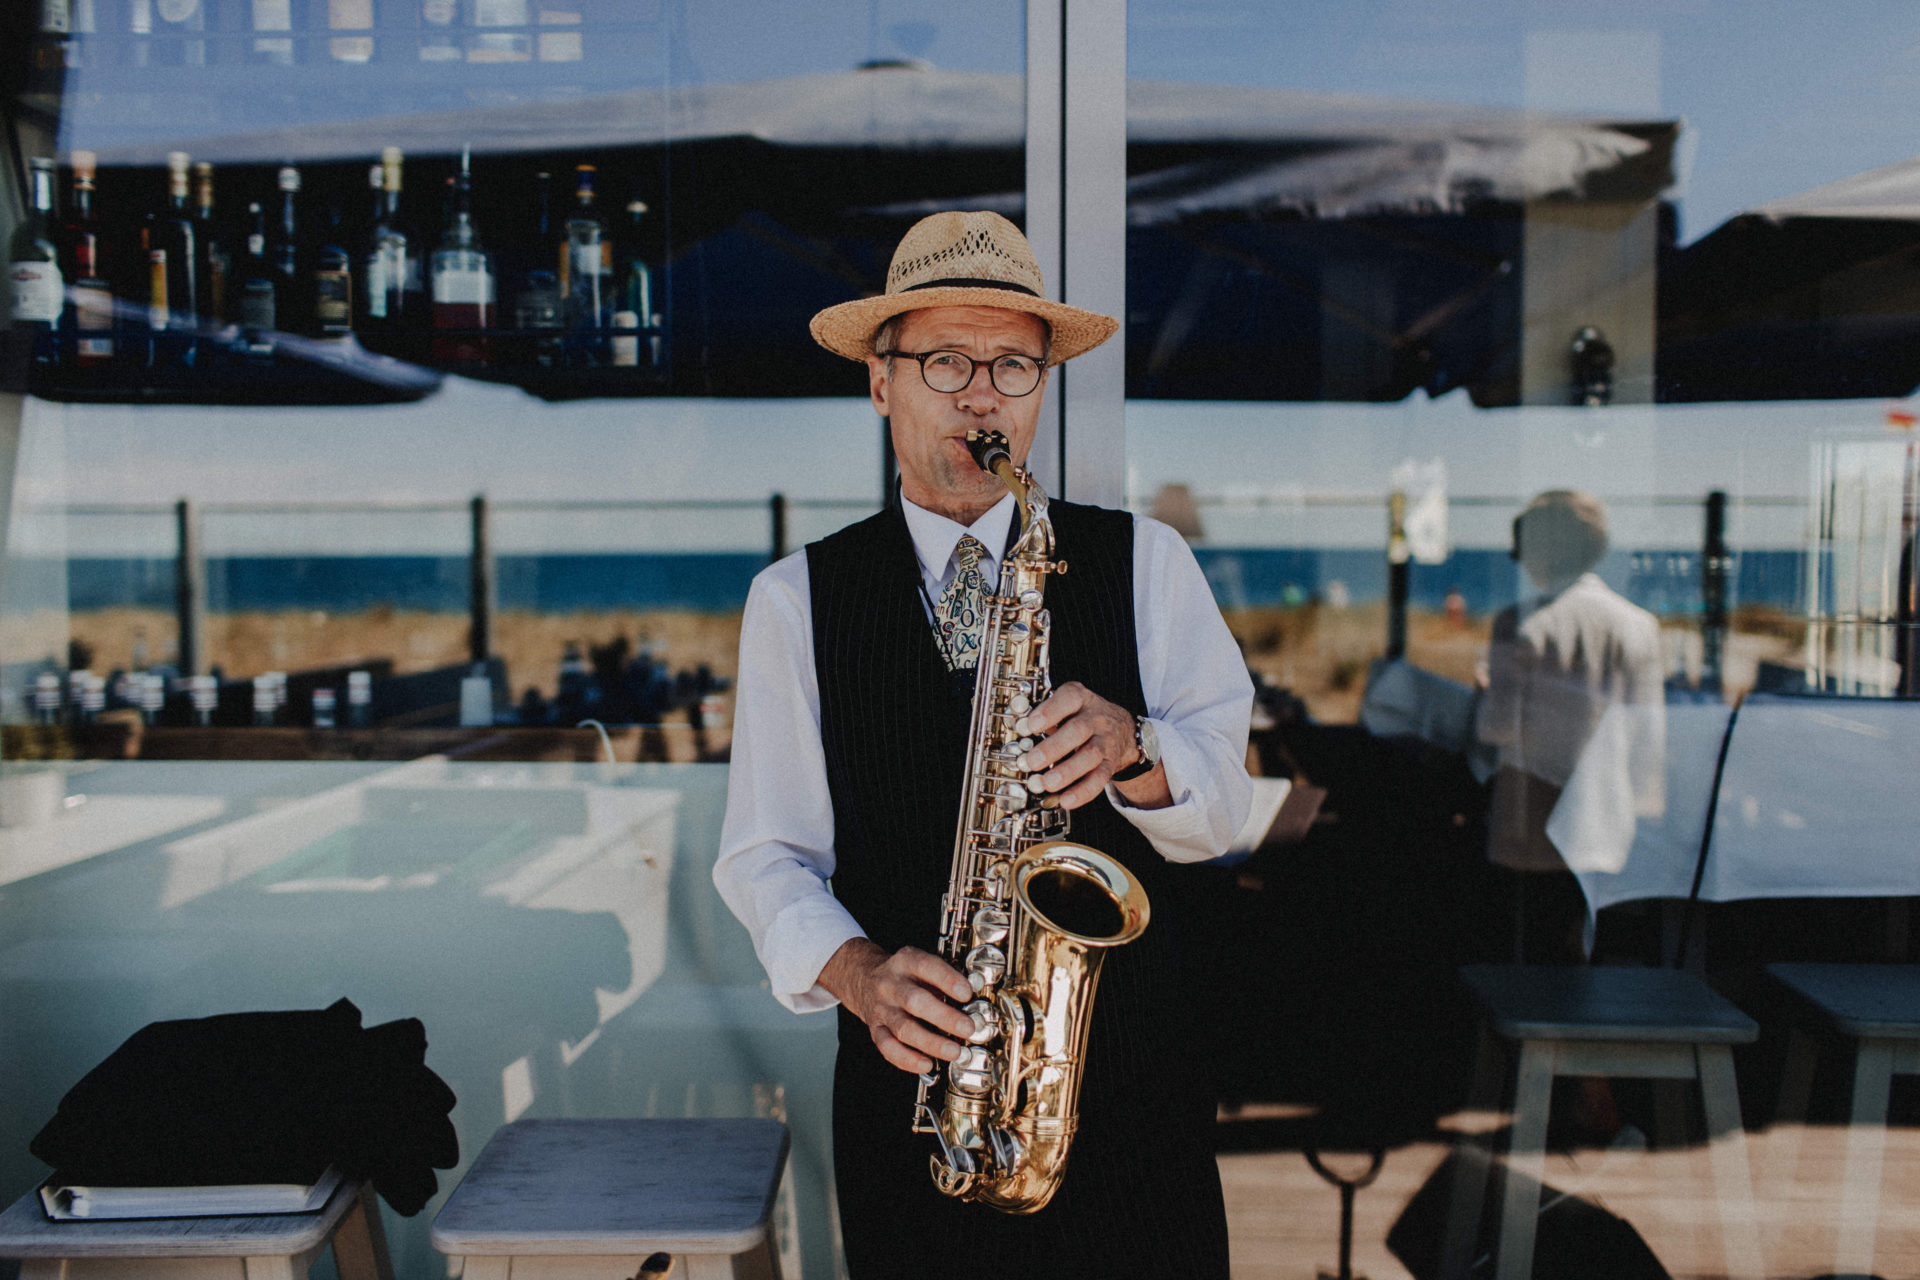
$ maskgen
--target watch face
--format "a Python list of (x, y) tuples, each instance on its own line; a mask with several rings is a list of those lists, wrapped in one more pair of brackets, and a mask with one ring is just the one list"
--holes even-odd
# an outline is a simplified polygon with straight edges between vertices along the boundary
[(1137, 720), (1137, 738), (1139, 747), (1146, 762), (1150, 765), (1157, 764), (1160, 754), (1160, 749), (1157, 737), (1157, 731), (1152, 721), (1143, 717)]

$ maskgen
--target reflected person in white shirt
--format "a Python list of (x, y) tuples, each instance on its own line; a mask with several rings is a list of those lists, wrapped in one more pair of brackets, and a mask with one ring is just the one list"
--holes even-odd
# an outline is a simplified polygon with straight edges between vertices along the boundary
[[(1618, 595), (1593, 572), (1609, 546), (1607, 514), (1600, 500), (1575, 490), (1551, 490), (1537, 495), (1513, 522), (1514, 554), (1540, 594), (1498, 614), (1493, 623), (1486, 688), (1478, 713), (1478, 734), (1499, 754), (1489, 813), (1489, 858), (1516, 874), (1522, 934), (1518, 959), (1541, 962), (1577, 962), (1585, 958), (1585, 901), (1565, 859), (1547, 834), (1548, 820), (1585, 752), (1603, 748), (1619, 758), (1602, 762), (1620, 779), (1616, 802), (1646, 816), (1664, 809), (1664, 696), (1659, 625), (1654, 615)], [(1616, 729), (1596, 736), (1611, 708)]]
[(1247, 816), (1251, 791), (1244, 767), (1252, 684), (1191, 551), (1165, 524), (1055, 499), (1051, 512), (1068, 573), (1049, 577), (1054, 693), (1029, 719), (1046, 735), (1022, 761), (1074, 815), (1071, 836), (1127, 863), (1154, 902), (1147, 933), (1107, 958), (1093, 1018), (1075, 1147), (1060, 1193), (1040, 1212), (1020, 1217), (940, 1195), (928, 1174), (933, 1139), (910, 1132), (917, 1074), (954, 1059), (971, 1024), (957, 1007), (973, 997), (967, 979), (934, 953), (965, 764), (973, 663), (951, 639), (948, 589), (975, 555), (989, 585), (1018, 526), (1012, 496), (974, 463), (963, 440), (970, 428), (1002, 431), (1022, 464), (1032, 445), (1051, 366), (1105, 340), (1118, 322), (1046, 300), (1031, 250), (1016, 227), (993, 213), (945, 213), (917, 223), (894, 256), (886, 293), (827, 309), (812, 324), (821, 345), (866, 365), (873, 408), (888, 421), (901, 482), (885, 510), (773, 565), (754, 581), (743, 620), (734, 754), (715, 885), (750, 933), (776, 999), (797, 1013), (840, 1007), (833, 1118), (836, 1188), (849, 1276), (1140, 1274), (1227, 1277), (1224, 1207), (1208, 1138), (1214, 1102), (1194, 1053), (1192, 984), (1206, 976), (1182, 972), (1180, 866), (1220, 856)]

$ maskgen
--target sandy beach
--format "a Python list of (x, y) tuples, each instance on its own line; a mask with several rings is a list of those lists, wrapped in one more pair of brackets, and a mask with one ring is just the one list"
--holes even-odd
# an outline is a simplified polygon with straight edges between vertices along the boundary
[[(465, 614), (378, 608), (359, 612), (283, 611), (209, 615), (206, 625), (211, 662), (233, 677), (390, 658), (397, 674), (429, 670), (464, 661), (469, 650)], [(1226, 618), (1252, 669), (1303, 697), (1316, 720), (1351, 723), (1357, 716), (1369, 662), (1384, 653), (1387, 620), (1384, 601), (1339, 608), (1322, 604), (1229, 611)], [(495, 651), (505, 660), (516, 699), (530, 687), (550, 698), (557, 691), (560, 658), (570, 643), (582, 652), (622, 637), (636, 650), (644, 643), (675, 671), (705, 664), (728, 681), (735, 677), (741, 615), (668, 609), (547, 614), (508, 610), (495, 623)], [(173, 661), (177, 634), (174, 616), (163, 609), (112, 608), (71, 614), (70, 633), (98, 673), (133, 667), (138, 645), (147, 664)], [(1408, 615), (1409, 656), (1419, 667), (1471, 685), (1485, 656), (1492, 619), (1415, 609)], [(1751, 686), (1760, 661), (1798, 662), (1801, 624), (1780, 614), (1741, 612), (1727, 644), (1725, 685), (1731, 693)], [(58, 615), (11, 620), (12, 654), (54, 653), (63, 647)], [(1697, 626), (1675, 622), (1662, 630), (1668, 669), (1698, 674), (1701, 653)]]

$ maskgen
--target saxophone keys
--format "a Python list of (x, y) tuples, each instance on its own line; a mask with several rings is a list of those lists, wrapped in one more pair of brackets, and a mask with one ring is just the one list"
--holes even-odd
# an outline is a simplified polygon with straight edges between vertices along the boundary
[(1030, 611), (1040, 608), (1043, 602), (1042, 592), (1036, 589), (1029, 588), (1021, 592), (1017, 602), (1022, 608)]
[(1025, 692), (1016, 692), (1008, 700), (1007, 708), (1010, 713), (1016, 716), (1024, 716), (1033, 706), (1031, 700)]
[(993, 1056), (982, 1046), (970, 1044), (962, 1048), (958, 1056), (948, 1064), (949, 1088), (962, 1095), (979, 1096), (991, 1091), (994, 1081)]
[(1007, 627), (1006, 634), (1011, 641), (1017, 643), (1026, 641), (1032, 635), (1032, 629), (1025, 621), (1015, 621)]
[(978, 993), (991, 986), (997, 986), (1004, 976), (1006, 969), (1006, 956), (999, 946), (984, 944), (974, 947), (967, 955), (964, 962), (965, 975), (974, 991)]
[(1026, 790), (1033, 796), (1041, 796), (1045, 794), (1046, 788), (1044, 781), (1044, 775), (1036, 773), (1028, 776), (1025, 781)]
[(970, 1045), (985, 1045), (997, 1038), (1000, 1031), (1000, 1014), (991, 1002), (979, 998), (964, 1006), (961, 1011), (972, 1020), (975, 1029), (965, 1038)]
[(983, 908), (975, 913), (971, 922), (972, 937), (976, 945), (988, 945), (997, 946), (1004, 943), (1010, 933), (1010, 918), (1006, 911), (995, 908)]

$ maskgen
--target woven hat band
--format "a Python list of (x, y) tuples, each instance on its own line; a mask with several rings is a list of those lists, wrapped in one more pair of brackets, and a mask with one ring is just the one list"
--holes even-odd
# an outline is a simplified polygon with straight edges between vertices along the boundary
[(983, 278), (944, 278), (902, 287), (898, 292), (910, 292), (932, 288), (953, 287), (987, 288), (1008, 290), (1034, 297), (1041, 296), (1037, 291), (1025, 285), (1002, 280)]

